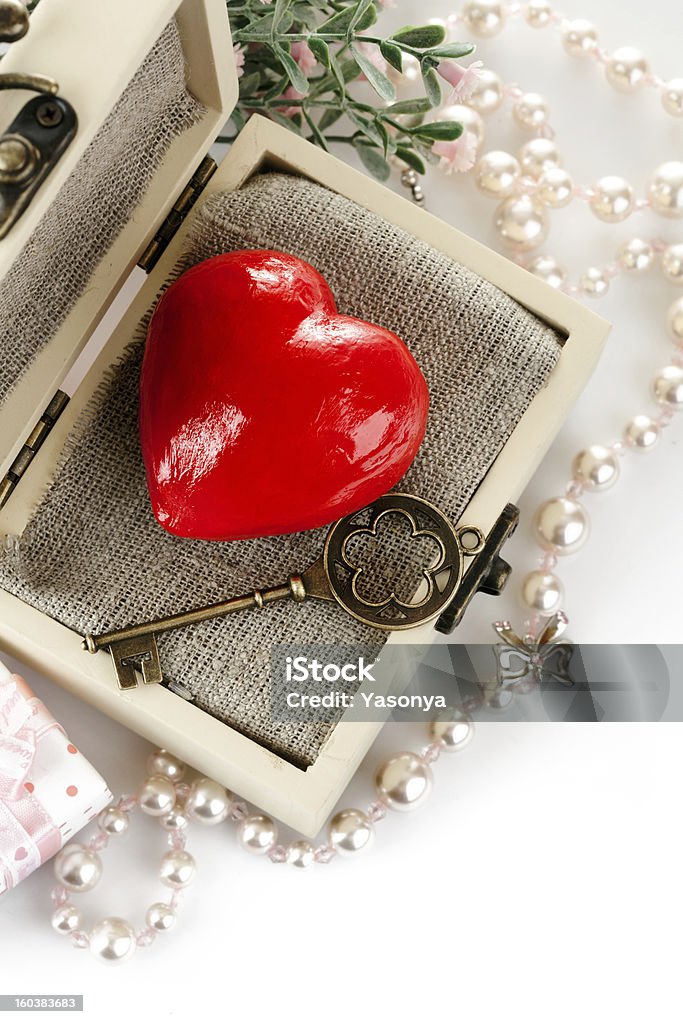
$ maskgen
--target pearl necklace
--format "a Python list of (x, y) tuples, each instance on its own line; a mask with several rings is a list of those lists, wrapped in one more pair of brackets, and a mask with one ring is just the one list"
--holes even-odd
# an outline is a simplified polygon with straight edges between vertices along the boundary
[[(248, 806), (215, 781), (202, 777), (189, 784), (183, 782), (187, 766), (163, 748), (151, 754), (146, 764), (149, 774), (136, 796), (124, 796), (98, 814), (98, 830), (85, 844), (69, 843), (54, 859), (54, 873), (58, 884), (50, 891), (54, 909), (50, 920), (55, 931), (71, 938), (73, 946), (80, 949), (89, 948), (93, 955), (106, 962), (122, 962), (175, 926), (182, 891), (193, 882), (197, 871), (194, 859), (186, 850), (186, 833), (191, 822), (211, 827), (229, 820), (237, 823), (240, 846), (251, 854), (266, 855), (274, 863), (285, 863), (297, 868), (329, 863), (336, 854), (347, 856), (368, 849), (374, 840), (375, 824), (384, 818), (388, 810), (411, 811), (422, 805), (430, 794), (433, 780), (431, 766), (443, 752), (458, 752), (468, 745), (475, 729), (469, 713), (475, 706), (497, 707), (495, 693), (462, 707), (450, 709), (429, 725), (430, 743), (418, 753), (402, 751), (385, 760), (378, 768), (375, 779), (377, 798), (365, 811), (350, 808), (335, 813), (327, 828), (327, 843), (317, 846), (301, 838), (279, 845), (277, 825), (268, 815), (250, 812)], [(107, 916), (85, 931), (81, 912), (73, 902), (74, 896), (93, 890), (102, 880), (101, 852), (112, 838), (126, 833), (135, 808), (156, 819), (167, 833), (170, 850), (162, 857), (158, 878), (173, 892), (169, 899), (151, 904), (145, 913), (145, 928), (138, 930), (123, 917)]]
[[(612, 174), (587, 187), (575, 185), (562, 163), (549, 120), (548, 106), (542, 95), (503, 83), (493, 70), (483, 69), (467, 75), (467, 90), (456, 90), (436, 118), (463, 122), (465, 150), (478, 156), (470, 171), (480, 192), (498, 202), (493, 223), (501, 242), (514, 260), (547, 283), (575, 297), (601, 298), (620, 274), (635, 275), (651, 270), (657, 261), (666, 280), (683, 287), (683, 242), (672, 244), (661, 239), (634, 237), (618, 248), (614, 261), (604, 268), (589, 266), (576, 284), (567, 284), (565, 271), (555, 259), (546, 255), (528, 257), (547, 237), (550, 211), (577, 201), (585, 201), (596, 218), (605, 223), (619, 223), (636, 213), (648, 211), (665, 218), (683, 218), (683, 161), (666, 161), (652, 172), (645, 197), (637, 199), (627, 179)], [(560, 611), (565, 591), (556, 571), (559, 558), (577, 552), (589, 537), (589, 514), (579, 499), (587, 492), (603, 492), (614, 486), (619, 476), (619, 460), (628, 453), (652, 451), (676, 411), (683, 410), (683, 297), (674, 300), (666, 315), (667, 330), (674, 347), (671, 359), (653, 378), (650, 391), (659, 411), (637, 414), (628, 421), (620, 437), (606, 444), (592, 444), (575, 455), (564, 493), (541, 503), (533, 519), (534, 538), (542, 550), (536, 567), (522, 578), (520, 598), (530, 616), (523, 626), (526, 638), (537, 636), (543, 618)], [(567, 55), (580, 59), (591, 59), (604, 68), (608, 84), (627, 94), (648, 87), (658, 91), (666, 114), (683, 117), (683, 77), (667, 81), (652, 73), (645, 56), (633, 47), (620, 47), (610, 54), (599, 46), (597, 28), (585, 19), (569, 20), (544, 0), (508, 4), (494, 0), (466, 0), (459, 14), (431, 21), (442, 24), (450, 36), (457, 29), (484, 38), (498, 34), (512, 17), (522, 17), (533, 29), (556, 28)], [(484, 117), (500, 109), (507, 99), (516, 125), (535, 136), (521, 146), (518, 156), (496, 149), (479, 156), (484, 133)], [(415, 172), (404, 170), (401, 179), (419, 205), (425, 200)], [(443, 171), (471, 169), (458, 160), (457, 145), (439, 162)], [(419, 66), (406, 63), (404, 76), (409, 82), (419, 76)]]

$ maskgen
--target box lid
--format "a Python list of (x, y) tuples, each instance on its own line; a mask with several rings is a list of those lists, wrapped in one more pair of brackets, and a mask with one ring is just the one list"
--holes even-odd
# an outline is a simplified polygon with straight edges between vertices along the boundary
[[(117, 4), (101, 4), (86, 0), (44, 0), (31, 18), (30, 32), (3, 57), (0, 72), (44, 74), (59, 82), (59, 94), (74, 107), (78, 119), (77, 134), (19, 219), (0, 242), (0, 292), (3, 304), (5, 379), (0, 372), (0, 481), (4, 477), (131, 270), (207, 152), (239, 95), (225, 0), (117, 0)], [(32, 96), (28, 91), (0, 91), (0, 131), (4, 132)], [(182, 96), (170, 91), (167, 100), (159, 97), (168, 78), (177, 77)], [(83, 193), (83, 202), (73, 202), (79, 187)], [(106, 153), (101, 152), (102, 140), (109, 140)]]

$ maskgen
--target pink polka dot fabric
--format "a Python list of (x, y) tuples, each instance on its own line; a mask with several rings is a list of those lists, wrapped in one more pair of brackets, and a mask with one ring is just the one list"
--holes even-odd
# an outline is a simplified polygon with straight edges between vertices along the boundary
[(104, 780), (69, 740), (64, 730), (19, 675), (12, 674), (0, 661), (0, 894), (15, 886), (56, 852), (113, 800)]

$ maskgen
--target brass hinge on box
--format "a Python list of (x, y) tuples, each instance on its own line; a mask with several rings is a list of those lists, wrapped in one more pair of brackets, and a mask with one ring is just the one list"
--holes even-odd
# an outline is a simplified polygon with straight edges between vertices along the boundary
[(46, 439), (69, 401), (69, 397), (65, 392), (57, 391), (40, 419), (27, 438), (5, 477), (0, 483), (0, 509), (4, 506), (20, 480), (28, 468), (36, 454)]
[(206, 185), (217, 169), (217, 163), (208, 155), (201, 163), (172, 207), (170, 212), (138, 261), (138, 266), (148, 273), (152, 270)]

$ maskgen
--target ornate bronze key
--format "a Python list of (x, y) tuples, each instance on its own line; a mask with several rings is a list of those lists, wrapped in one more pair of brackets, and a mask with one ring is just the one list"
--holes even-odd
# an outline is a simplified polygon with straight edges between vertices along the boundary
[[(367, 507), (334, 523), (327, 534), (322, 555), (302, 574), (291, 575), (285, 583), (201, 608), (99, 635), (87, 634), (82, 645), (91, 653), (109, 647), (120, 688), (127, 689), (137, 685), (136, 671), (140, 672), (145, 683), (163, 682), (156, 637), (161, 633), (247, 609), (260, 609), (283, 598), (299, 602), (309, 598), (336, 602), (357, 620), (384, 631), (410, 629), (439, 616), (436, 629), (449, 633), (459, 622), (467, 604), (477, 590), (495, 594), (502, 592), (511, 568), (499, 555), (500, 547), (517, 525), (518, 511), (513, 505), (506, 506), (487, 538), (478, 527), (464, 526), (456, 529), (437, 507), (426, 500), (409, 494), (393, 493), (381, 497)], [(407, 599), (401, 592), (400, 580), (396, 580), (378, 594), (365, 566), (358, 560), (357, 549), (377, 544), (379, 531), (387, 516), (403, 517), (409, 540), (429, 549), (428, 560), (421, 570), (418, 586)]]

